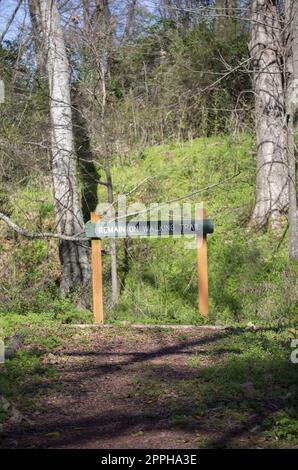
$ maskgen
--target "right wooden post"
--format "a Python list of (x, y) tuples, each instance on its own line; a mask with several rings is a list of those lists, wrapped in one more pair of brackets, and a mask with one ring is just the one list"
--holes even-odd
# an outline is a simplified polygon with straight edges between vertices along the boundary
[(197, 221), (202, 221), (202, 233), (197, 236), (197, 261), (198, 283), (198, 304), (199, 312), (204, 316), (208, 316), (208, 271), (207, 248), (207, 235), (204, 235), (203, 230), (203, 221), (206, 217), (206, 208), (199, 208), (197, 211)]

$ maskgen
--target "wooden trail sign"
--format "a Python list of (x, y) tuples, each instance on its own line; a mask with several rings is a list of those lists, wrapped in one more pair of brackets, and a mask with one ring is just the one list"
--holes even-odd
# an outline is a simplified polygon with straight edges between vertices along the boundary
[(170, 236), (193, 235), (201, 236), (209, 233), (213, 233), (213, 222), (209, 219), (202, 219), (201, 221), (189, 220), (184, 220), (183, 222), (175, 220), (173, 221), (146, 221), (128, 222), (116, 221), (110, 222), (103, 221), (96, 223), (88, 222), (85, 227), (86, 236), (92, 238), (115, 238), (138, 237), (151, 237)]
[(151, 221), (139, 221), (135, 222), (117, 221), (101, 221), (99, 215), (95, 213), (91, 213), (91, 221), (85, 225), (85, 231), (86, 237), (91, 238), (92, 258), (92, 275), (93, 301), (94, 323), (103, 323), (104, 319), (103, 308), (103, 290), (102, 271), (101, 248), (101, 238), (149, 237), (150, 238), (171, 236), (192, 235), (196, 235), (197, 239), (197, 260), (198, 282), (198, 304), (199, 310), (202, 315), (208, 315), (208, 276), (207, 253), (207, 234), (211, 234), (214, 230), (213, 221), (206, 218), (206, 209), (199, 209), (197, 213), (197, 220)]

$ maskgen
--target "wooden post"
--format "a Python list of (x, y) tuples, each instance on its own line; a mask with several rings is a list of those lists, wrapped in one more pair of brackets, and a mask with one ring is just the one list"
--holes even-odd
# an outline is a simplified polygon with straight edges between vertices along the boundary
[[(93, 301), (93, 305), (94, 323), (99, 324), (103, 323), (104, 319), (103, 298), (103, 292), (102, 269), (102, 259), (101, 255), (102, 243), (100, 239), (92, 239), (91, 243), (92, 255), (92, 279)], [(91, 216), (91, 222), (95, 223), (100, 221), (100, 216), (92, 211)]]
[[(204, 316), (208, 316), (208, 272), (207, 249), (207, 236), (203, 234), (203, 226), (202, 228), (202, 233), (197, 238), (197, 261), (198, 283), (198, 305), (200, 313)], [(199, 208), (197, 211), (197, 220), (199, 221), (206, 218), (206, 208)]]

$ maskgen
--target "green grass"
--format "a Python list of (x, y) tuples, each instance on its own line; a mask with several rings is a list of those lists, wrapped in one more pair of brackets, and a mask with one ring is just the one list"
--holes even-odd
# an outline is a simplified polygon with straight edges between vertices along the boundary
[(285, 412), (280, 412), (276, 417), (269, 419), (267, 425), (270, 429), (266, 432), (266, 436), (273, 437), (277, 440), (284, 440), (289, 443), (298, 443), (298, 421), (297, 417), (289, 417)]
[[(45, 391), (41, 386), (45, 381), (47, 384), (47, 389), (59, 387), (59, 381), (50, 383), (48, 379), (56, 375), (55, 366), (50, 364), (44, 364), (43, 359), (45, 355), (64, 345), (66, 341), (70, 340), (78, 345), (86, 344), (87, 338), (83, 335), (75, 336), (76, 331), (67, 325), (63, 327), (57, 320), (45, 315), (31, 313), (23, 316), (17, 314), (3, 315), (0, 316), (0, 339), (4, 341), (5, 347), (8, 347), (12, 339), (17, 332), (23, 337), (19, 348), (15, 353), (12, 359), (6, 360), (4, 365), (0, 365), (0, 421), (9, 418), (14, 406), (20, 404), (26, 408), (31, 407), (36, 408), (38, 401), (39, 395)], [(1, 402), (1, 397), (4, 397), (10, 405), (7, 411)]]

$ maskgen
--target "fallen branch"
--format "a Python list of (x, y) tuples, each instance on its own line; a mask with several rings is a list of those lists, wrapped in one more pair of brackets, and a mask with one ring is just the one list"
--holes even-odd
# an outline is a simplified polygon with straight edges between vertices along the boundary
[[(231, 181), (242, 173), (242, 172), (238, 171), (230, 177), (223, 180), (221, 180), (215, 183), (211, 183), (206, 186), (193, 191), (192, 192), (187, 194), (167, 201), (163, 203), (160, 203), (156, 208), (158, 209), (167, 205), (187, 199), (191, 198), (196, 195), (200, 193), (208, 191)], [(137, 212), (131, 213), (126, 214), (122, 216), (115, 217), (114, 219), (110, 219), (110, 222), (133, 216), (137, 216), (148, 212), (151, 211), (151, 208)]]
[(4, 221), (9, 227), (19, 234), (28, 238), (35, 239), (53, 238), (70, 241), (87, 241), (88, 238), (80, 236), (84, 233), (83, 231), (77, 234), (70, 236), (57, 233), (47, 232), (30, 232), (14, 223), (10, 218), (1, 212), (0, 213), (0, 220)]
[[(77, 234), (70, 236), (57, 233), (47, 232), (31, 232), (19, 226), (15, 223), (7, 216), (0, 211), (0, 220), (4, 221), (8, 226), (21, 235), (33, 239), (39, 239), (54, 238), (62, 240), (73, 241), (87, 241), (90, 239), (86, 237), (82, 237), (83, 231)], [(231, 181), (241, 174), (241, 172), (238, 172), (233, 175), (227, 179), (221, 180), (215, 183), (211, 183), (206, 186), (202, 188), (197, 189), (190, 193), (165, 202), (158, 205), (158, 208), (163, 207), (166, 205), (183, 200), (190, 198), (198, 194), (215, 188)], [(138, 212), (130, 213), (108, 220), (111, 222), (119, 220), (127, 217), (136, 216), (149, 212), (151, 210), (150, 208)], [(135, 190), (144, 182), (151, 177), (148, 177), (132, 190), (131, 192)]]

